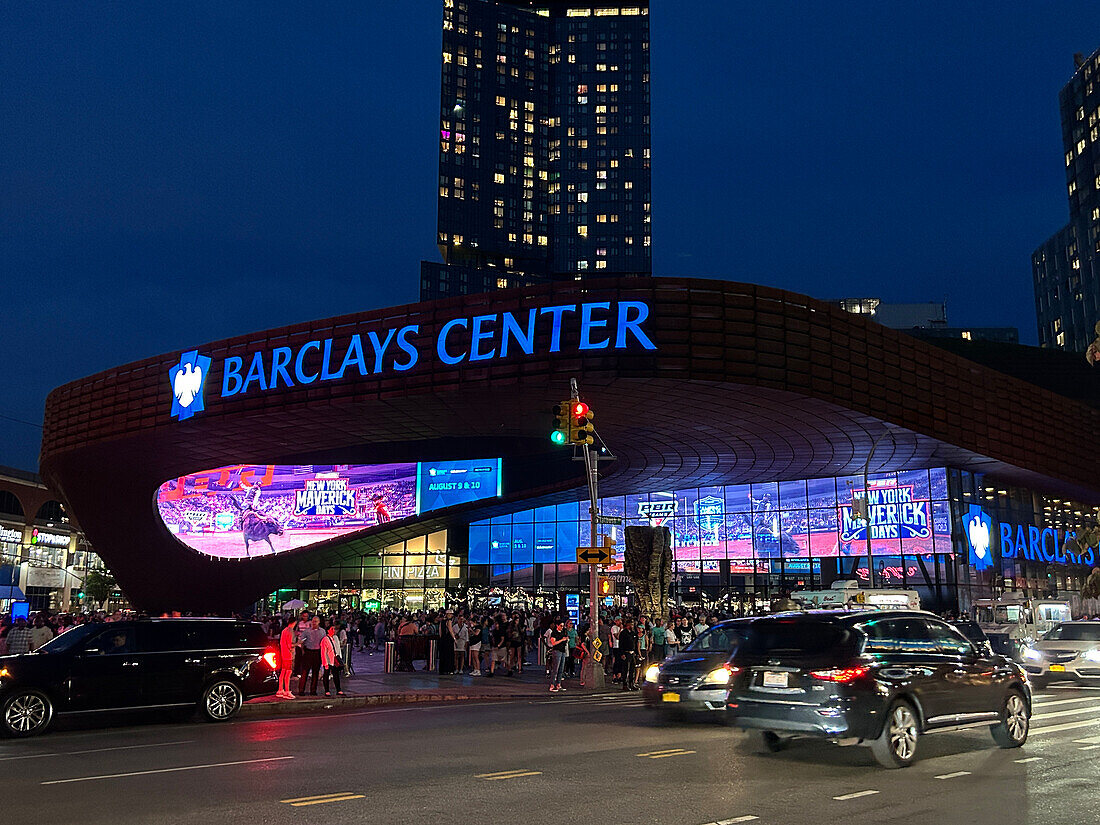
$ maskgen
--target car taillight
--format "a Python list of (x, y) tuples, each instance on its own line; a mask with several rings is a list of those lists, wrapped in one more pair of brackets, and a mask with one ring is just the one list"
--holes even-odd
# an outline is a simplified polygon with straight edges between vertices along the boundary
[(813, 671), (809, 674), (816, 679), (838, 683), (846, 683), (851, 682), (863, 677), (869, 672), (869, 668), (864, 666), (856, 667)]
[(277, 652), (273, 650), (269, 650), (263, 654), (263, 660), (270, 666), (272, 670), (276, 670), (278, 667), (278, 656)]

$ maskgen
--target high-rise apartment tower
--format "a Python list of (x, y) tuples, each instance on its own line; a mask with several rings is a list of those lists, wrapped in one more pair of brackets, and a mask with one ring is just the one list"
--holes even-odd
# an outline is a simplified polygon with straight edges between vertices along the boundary
[(1075, 55), (1075, 73), (1059, 95), (1070, 219), (1069, 223), (1034, 252), (1032, 257), (1033, 275), (1040, 345), (1084, 351), (1096, 336), (1093, 328), (1100, 319), (1100, 157), (1100, 53), (1100, 49), (1087, 58)]
[(422, 263), (421, 299), (467, 294), (549, 280), (607, 276), (647, 276), (651, 274), (649, 32), (648, 1), (620, 5), (544, 0), (444, 0), (437, 241), (444, 263)]

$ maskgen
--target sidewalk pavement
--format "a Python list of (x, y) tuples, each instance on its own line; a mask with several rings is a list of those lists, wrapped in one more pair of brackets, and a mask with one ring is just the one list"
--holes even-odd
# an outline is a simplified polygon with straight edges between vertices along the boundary
[[(318, 683), (318, 696), (302, 696), (290, 701), (270, 696), (250, 700), (242, 707), (241, 716), (250, 717), (346, 710), (351, 708), (404, 703), (528, 699), (549, 695), (549, 685), (545, 667), (528, 663), (521, 673), (506, 677), (500, 669), (495, 676), (474, 677), (468, 674), (444, 676), (424, 670), (425, 660), (414, 661), (415, 672), (384, 673), (384, 651), (352, 651), (352, 662), (356, 675), (341, 679), (345, 697), (333, 695), (326, 698), (322, 679)], [(567, 692), (585, 695), (599, 692), (579, 687), (579, 679), (567, 679), (564, 684)], [(298, 680), (296, 676), (291, 683), (292, 692), (298, 693)]]

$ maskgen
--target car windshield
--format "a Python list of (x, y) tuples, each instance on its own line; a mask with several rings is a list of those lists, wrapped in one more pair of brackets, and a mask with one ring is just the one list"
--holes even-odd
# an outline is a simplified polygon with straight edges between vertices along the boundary
[(852, 631), (829, 622), (797, 620), (767, 620), (756, 622), (750, 627), (740, 651), (750, 656), (805, 656), (824, 653), (841, 646), (852, 637)]
[(691, 652), (719, 652), (730, 653), (737, 646), (744, 637), (744, 629), (727, 626), (715, 626), (706, 630), (684, 649)]
[(1089, 624), (1062, 624), (1055, 627), (1042, 638), (1046, 641), (1100, 641), (1100, 623), (1091, 623)]
[(77, 626), (57, 636), (37, 649), (40, 652), (54, 654), (65, 652), (78, 645), (95, 633), (102, 629), (103, 625), (90, 623)]

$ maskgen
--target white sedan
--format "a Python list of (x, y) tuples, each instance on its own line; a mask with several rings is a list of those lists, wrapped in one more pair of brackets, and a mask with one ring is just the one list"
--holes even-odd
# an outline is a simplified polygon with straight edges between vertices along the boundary
[(1033, 685), (1040, 688), (1049, 682), (1064, 680), (1083, 682), (1100, 682), (1100, 621), (1071, 621), (1058, 624), (1039, 640), (1022, 651), (1022, 661)]

